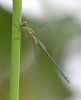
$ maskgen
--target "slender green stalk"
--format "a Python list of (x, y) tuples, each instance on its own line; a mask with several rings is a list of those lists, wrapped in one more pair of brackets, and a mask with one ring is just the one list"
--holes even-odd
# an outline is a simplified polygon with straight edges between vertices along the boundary
[(11, 77), (10, 80), (10, 100), (19, 100), (19, 83), (20, 69), (20, 53), (21, 39), (21, 34), (19, 30), (18, 29), (20, 23), (18, 22), (21, 22), (22, 6), (22, 0), (13, 0), (13, 8), (12, 23), (12, 39), (11, 43), (12, 41), (11, 46), (11, 64), (10, 77)]

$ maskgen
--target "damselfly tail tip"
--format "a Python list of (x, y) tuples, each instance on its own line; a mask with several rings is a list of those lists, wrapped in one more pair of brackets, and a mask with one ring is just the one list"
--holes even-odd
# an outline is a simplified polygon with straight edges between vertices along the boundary
[(67, 82), (68, 83), (70, 83), (70, 81), (66, 76), (65, 79)]
[(70, 80), (67, 80), (68, 83), (70, 83)]

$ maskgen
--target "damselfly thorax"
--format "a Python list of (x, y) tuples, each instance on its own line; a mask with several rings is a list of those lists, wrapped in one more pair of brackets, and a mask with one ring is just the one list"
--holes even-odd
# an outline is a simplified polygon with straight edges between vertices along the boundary
[(23, 21), (20, 26), (21, 26), (21, 29), (27, 33), (33, 38), (34, 38), (35, 34), (35, 32), (30, 28), (28, 26), (26, 21)]

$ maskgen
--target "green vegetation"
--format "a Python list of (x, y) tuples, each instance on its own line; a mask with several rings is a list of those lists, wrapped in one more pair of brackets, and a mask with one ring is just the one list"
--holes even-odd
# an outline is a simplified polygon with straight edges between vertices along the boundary
[(11, 76), (10, 81), (10, 100), (19, 100), (19, 87), (20, 73), (20, 56), (21, 42), (21, 34), (18, 28), (20, 23), (18, 23), (18, 21), (21, 22), (21, 18), (22, 12), (21, 13), (22, 9), (22, 0), (13, 0), (13, 10), (12, 14), (13, 12), (12, 17), (12, 34), (11, 49), (11, 65), (10, 70), (11, 68), (10, 74), (10, 78)]

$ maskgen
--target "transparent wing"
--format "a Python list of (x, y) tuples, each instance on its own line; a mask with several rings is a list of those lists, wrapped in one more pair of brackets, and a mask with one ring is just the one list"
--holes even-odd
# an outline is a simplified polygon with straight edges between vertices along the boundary
[(34, 52), (36, 63), (38, 63), (38, 50), (39, 52), (38, 48), (38, 44), (36, 40), (32, 39), (34, 50)]
[(45, 23), (41, 22), (43, 23), (37, 24), (37, 26), (33, 27), (33, 28), (35, 32), (35, 33), (39, 34), (41, 31), (41, 33), (44, 32), (46, 33), (53, 29), (53, 25), (54, 26), (51, 21), (51, 23), (49, 22), (47, 23), (43, 22)]

